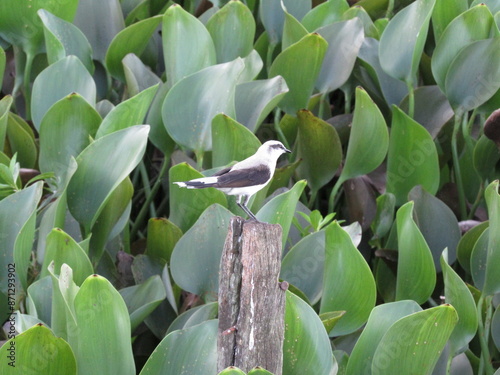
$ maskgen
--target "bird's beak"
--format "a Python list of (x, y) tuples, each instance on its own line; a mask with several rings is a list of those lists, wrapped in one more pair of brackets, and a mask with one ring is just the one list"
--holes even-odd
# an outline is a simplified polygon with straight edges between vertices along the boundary
[(285, 148), (284, 147), (284, 151), (287, 153), (291, 153), (291, 151)]

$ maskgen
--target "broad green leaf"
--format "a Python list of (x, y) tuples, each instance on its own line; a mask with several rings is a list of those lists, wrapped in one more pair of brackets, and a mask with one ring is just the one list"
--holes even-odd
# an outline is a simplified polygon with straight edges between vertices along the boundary
[(301, 180), (296, 182), (292, 189), (273, 198), (260, 209), (256, 215), (259, 221), (266, 222), (272, 224), (280, 224), (283, 230), (282, 235), (283, 245), (282, 249), (284, 249), (288, 238), (288, 235), (297, 203), (306, 185), (306, 181)]
[(27, 290), (26, 309), (28, 314), (39, 319), (43, 322), (51, 323), (52, 303), (52, 297), (53, 293), (52, 288), (52, 281), (50, 275), (37, 280), (30, 285)]
[[(197, 72), (216, 63), (216, 52), (215, 47), (209, 32), (201, 22), (176, 3), (168, 8), (163, 17), (162, 36), (164, 60), (167, 84), (170, 88), (180, 81), (185, 77)], [(196, 89), (191, 92), (195, 93)]]
[(89, 145), (97, 130), (101, 122), (101, 118), (92, 106), (79, 94), (73, 93), (63, 98), (50, 107), (41, 122), (39, 130), (40, 134), (40, 150), (39, 163), (41, 172), (54, 172), (56, 178), (59, 178), (61, 183), (65, 180), (65, 176), (68, 171), (68, 167), (71, 162), (71, 157), (75, 158)]
[(248, 82), (254, 80), (259, 74), (262, 70), (264, 64), (262, 58), (256, 50), (252, 50), (248, 55), (242, 58), (244, 65), (242, 72), (238, 78), (237, 84)]
[(311, 234), (303, 238), (289, 250), (283, 259), (281, 269), (280, 278), (288, 282), (302, 291), (313, 305), (317, 303), (320, 299), (323, 291), (323, 272), (325, 256), (325, 231), (320, 231)]
[[(435, 40), (439, 41), (443, 33), (446, 28), (455, 18), (460, 16), (467, 11), (470, 3), (466, 0), (442, 0), (436, 2), (432, 15), (432, 23)], [(434, 60), (434, 54), (433, 57)]]
[[(3, 84), (3, 79), (6, 63), (6, 57), (4, 49), (0, 47), (0, 88)], [(1, 141), (1, 137), (0, 139)]]
[(64, 0), (48, 2), (44, 0), (21, 0), (14, 3), (6, 2), (0, 2), (0, 37), (6, 41), (14, 45), (19, 46), (28, 54), (32, 56), (43, 51), (43, 27), (41, 22), (37, 15), (37, 11), (42, 8), (63, 19), (69, 21), (73, 20), (78, 4), (78, 0)]
[(270, 79), (253, 81), (237, 84), (235, 94), (235, 102), (236, 118), (239, 122), (247, 127), (251, 131), (255, 133), (261, 124), (271, 112), (279, 103), (283, 97), (289, 90), (285, 80), (280, 75)]
[(78, 367), (78, 373), (83, 374), (91, 373), (122, 374), (135, 374), (135, 367), (130, 338), (131, 332), (129, 315), (124, 300), (107, 279), (97, 275), (92, 275), (84, 281), (74, 300), (74, 308), (76, 321), (78, 328), (76, 356)]
[(121, 130), (100, 138), (89, 145), (77, 158), (78, 168), (72, 178), (68, 187), (68, 206), (74, 218), (78, 220), (88, 234), (98, 216), (104, 207), (106, 201), (115, 188), (124, 180), (137, 165), (143, 156), (146, 145), (149, 126), (140, 125)]
[(366, 92), (361, 88), (356, 88), (356, 103), (346, 155), (345, 165), (342, 170), (340, 178), (344, 181), (351, 178), (360, 176), (371, 172), (379, 166), (385, 158), (389, 145), (389, 137), (386, 123), (379, 109)]
[(185, 233), (177, 243), (172, 254), (171, 261), (171, 270), (173, 279), (182, 289), (202, 297), (206, 300), (213, 300), (217, 298), (219, 270), (221, 256), (229, 224), (230, 219), (233, 215), (223, 207), (215, 204), (206, 209), (193, 226)]
[(218, 302), (213, 302), (205, 303), (205, 304), (194, 307), (180, 314), (172, 323), (169, 327), (167, 333), (168, 334), (176, 330), (180, 330), (192, 327), (201, 323), (208, 320), (215, 319), (218, 313)]
[(364, 36), (379, 39), (381, 34), (379, 30), (375, 24), (366, 10), (361, 6), (355, 6), (346, 11), (343, 15), (343, 20), (351, 20), (357, 18), (361, 21), (364, 31)]
[(491, 334), (494, 342), (497, 349), (500, 348), (500, 307), (497, 306), (497, 307), (493, 315), (491, 323)]
[(416, 75), (419, 64), (427, 36), (429, 23), (433, 8), (436, 0), (417, 0), (399, 12), (390, 20), (381, 37), (379, 46), (380, 62), (383, 69), (391, 76), (414, 86), (417, 84)]
[(373, 356), (372, 369), (372, 375), (393, 374), (413, 374), (417, 368), (419, 374), (427, 374), (431, 373), (444, 347), (458, 320), (457, 313), (451, 305), (442, 305), (430, 309), (414, 313), (400, 319), (393, 324), (382, 338)]
[(23, 168), (32, 168), (36, 167), (37, 153), (37, 149), (35, 141), (35, 137), (33, 131), (26, 121), (12, 112), (8, 112), (7, 129), (7, 139), (11, 154), (17, 154), (17, 160)]
[(109, 0), (105, 1), (97, 0), (87, 0), (78, 4), (78, 9), (75, 17), (74, 24), (85, 34), (91, 45), (94, 52), (94, 59), (103, 63), (109, 47), (113, 39), (125, 26), (123, 15), (119, 0)]
[(470, 255), (470, 272), (472, 276), (474, 282), (474, 286), (480, 290), (484, 289), (485, 282), (486, 278), (486, 271), (487, 267), (486, 263), (488, 260), (488, 249), (490, 233), (490, 228), (488, 227), (481, 232), (481, 233), (474, 244), (472, 251)]
[(120, 290), (119, 292), (124, 300), (130, 315), (131, 329), (133, 332), (138, 326), (166, 297), (166, 291), (161, 279), (157, 274), (139, 285), (134, 285)]
[(128, 53), (134, 53), (139, 57), (146, 47), (147, 43), (162, 20), (162, 16), (158, 15), (135, 23), (120, 31), (112, 40), (106, 53), (105, 61), (106, 67), (109, 73), (123, 82), (125, 82), (125, 77), (122, 64), (122, 60)]
[(456, 310), (459, 319), (457, 324), (450, 337), (451, 354), (453, 355), (459, 352), (468, 345), (475, 335), (478, 327), (478, 320), (476, 306), (474, 299), (469, 289), (465, 283), (448, 263), (448, 250), (445, 249), (440, 259), (444, 279), (445, 291), (445, 302), (453, 306)]
[(297, 115), (299, 120), (297, 143), (297, 159), (303, 159), (297, 169), (298, 178), (306, 179), (314, 195), (322, 187), (328, 183), (334, 176), (342, 160), (342, 146), (335, 128), (330, 124), (315, 116), (309, 110), (300, 110)]
[(478, 107), (489, 99), (497, 92), (500, 87), (500, 66), (497, 64), (490, 64), (489, 61), (496, 61), (500, 60), (500, 37), (476, 41), (462, 48), (451, 64), (446, 75), (444, 87), (444, 91), (455, 112), (462, 113)]
[(395, 199), (394, 195), (390, 193), (385, 193), (376, 198), (377, 211), (376, 215), (371, 225), (371, 228), (375, 238), (380, 239), (388, 234), (392, 226), (394, 221)]
[[(308, 34), (298, 42), (290, 46), (281, 52), (272, 63), (269, 73), (270, 78), (280, 75), (284, 78), (290, 91), (282, 99), (279, 106), (290, 115), (294, 115), (300, 109), (307, 108), (307, 105), (313, 92), (314, 85), (320, 71), (327, 48), (327, 43), (319, 34)], [(297, 70), (297, 66), (302, 67)]]
[(42, 268), (40, 272), (40, 278), (49, 275), (48, 267), (53, 261), (54, 263), (55, 272), (58, 273), (61, 268), (62, 264), (66, 264), (74, 270), (73, 277), (74, 282), (79, 286), (83, 283), (84, 280), (94, 272), (92, 265), (86, 253), (74, 239), (66, 233), (60, 229), (54, 228), (51, 233), (47, 236), (46, 245), (46, 249)]
[(272, 373), (258, 366), (258, 367), (255, 368), (250, 370), (247, 375), (273, 375)]
[[(235, 114), (234, 99), (237, 80), (244, 67), (243, 61), (239, 58), (234, 61), (209, 67), (182, 79), (166, 94), (162, 109), (162, 119), (169, 134), (179, 145), (189, 148), (198, 152), (212, 150), (211, 125), (213, 117), (219, 113), (224, 113), (228, 116), (234, 118)], [(193, 49), (193, 45), (188, 48)]]
[(41, 120), (52, 105), (61, 99), (73, 93), (79, 93), (91, 106), (95, 106), (96, 96), (96, 86), (92, 77), (80, 60), (75, 56), (68, 56), (51, 65), (45, 69), (38, 75), (33, 84), (31, 109), (33, 121), (36, 129), (40, 130)]
[(167, 335), (156, 348), (148, 359), (139, 375), (174, 374), (182, 375), (197, 374), (215, 374), (217, 371), (217, 342), (218, 320), (211, 320), (185, 330), (175, 331)]
[(285, 10), (284, 15), (285, 13), (285, 19), (283, 28), (283, 32), (281, 46), (282, 51), (287, 48), (291, 45), (297, 42), (309, 33), (307, 30), (296, 18)]
[(360, 48), (364, 38), (364, 31), (362, 22), (358, 17), (353, 19), (335, 23), (322, 27), (316, 31), (327, 41), (328, 46), (318, 78), (317, 78), (315, 86), (322, 94), (326, 94), (339, 88), (348, 80), (354, 67), (358, 54)]
[(224, 114), (217, 114), (212, 121), (212, 140), (213, 144), (212, 163), (213, 167), (224, 166), (234, 161), (240, 161), (254, 154), (261, 144), (257, 137), (248, 129), (236, 121)]
[(425, 191), (421, 186), (416, 186), (409, 192), (409, 200), (414, 200), (414, 218), (425, 240), (431, 251), (437, 272), (441, 272), (440, 261), (442, 252), (446, 247), (448, 250), (448, 261), (451, 265), (456, 259), (456, 248), (461, 237), (461, 233), (456, 216), (453, 212), (444, 202)]
[[(490, 229), (489, 234), (488, 248), (486, 261), (485, 282), (482, 292), (487, 295), (492, 295), (500, 291), (500, 274), (498, 271), (498, 266), (500, 263), (500, 232)], [(498, 228), (500, 225), (500, 196), (498, 192), (499, 182), (500, 181), (496, 180), (485, 189), (485, 197), (488, 208), (488, 213), (490, 225), (490, 228)]]
[(483, 134), (479, 138), (476, 143), (474, 147), (473, 158), (473, 164), (475, 170), (483, 180), (489, 180), (492, 175), (494, 175), (496, 163), (500, 160), (500, 156), (499, 149), (493, 141), (489, 139)]
[(252, 51), (256, 27), (254, 18), (252, 13), (246, 5), (240, 1), (230, 1), (210, 18), (206, 26), (214, 42), (217, 59), (217, 63), (222, 63), (234, 60), (238, 57), (245, 57)]
[(319, 315), (320, 318), (327, 332), (331, 332), (340, 319), (344, 316), (346, 311), (335, 311), (333, 312), (325, 312)]
[(291, 292), (287, 291), (286, 296), (285, 319), (285, 338), (283, 346), (283, 374), (292, 375), (306, 375), (329, 374), (335, 374), (336, 363), (332, 354), (329, 339), (321, 321), (315, 311), (305, 302)]
[(239, 369), (233, 366), (231, 366), (218, 373), (218, 375), (247, 375), (246, 373)]
[(436, 281), (436, 272), (431, 252), (423, 236), (412, 217), (413, 212), (414, 202), (409, 202), (399, 208), (397, 213), (398, 255), (397, 283), (396, 288), (396, 300), (412, 299), (420, 304), (424, 303), (431, 295), (434, 289)]
[(7, 292), (9, 279), (7, 270), (14, 264), (16, 279), (17, 287), (22, 287), (25, 291), (27, 287), (28, 268), (30, 265), (30, 260), (35, 231), (36, 209), (42, 195), (43, 182), (37, 182), (29, 187), (13, 194), (0, 201), (0, 234), (3, 252), (0, 256), (0, 264), (3, 268), (4, 272), (0, 273), (0, 289), (3, 293)]
[[(9, 111), (11, 106), (13, 102), (13, 96), (7, 95), (0, 100), (0, 145), (1, 151), (3, 151), (7, 133), (7, 129), (9, 116)], [(3, 72), (0, 66), (0, 77), (4, 77), (3, 76)], [(0, 86), (1, 84), (1, 78), (0, 79)]]
[[(432, 56), (431, 65), (434, 78), (441, 89), (445, 92), (445, 86), (446, 76), (454, 59), (463, 48), (475, 41), (486, 39), (490, 36), (491, 27), (494, 21), (491, 13), (485, 5), (478, 5), (466, 11), (465, 10), (449, 23), (438, 42)], [(439, 13), (449, 14), (451, 4), (447, 4), (446, 11), (440, 9)], [(452, 2), (458, 5), (461, 2), (455, 0)], [(445, 1), (441, 1), (436, 5), (438, 6)]]
[(428, 131), (409, 117), (397, 107), (393, 106), (393, 116), (387, 160), (387, 191), (395, 195), (397, 205), (402, 205), (407, 199), (407, 195), (414, 186), (421, 185), (425, 190), (431, 194), (435, 194), (439, 186), (439, 165), (436, 147)]
[[(260, 18), (269, 38), (270, 44), (272, 45), (276, 45), (281, 41), (285, 16), (285, 10), (300, 21), (304, 16), (311, 9), (312, 5), (310, 0), (261, 0), (259, 6)], [(282, 3), (285, 8), (283, 10)]]
[(169, 219), (184, 232), (191, 228), (206, 208), (216, 203), (227, 208), (227, 202), (225, 194), (213, 188), (201, 189), (186, 189), (173, 184), (175, 182), (186, 181), (204, 176), (185, 163), (181, 163), (170, 168), (169, 173), (169, 177), (170, 185), (169, 189), (170, 213)]
[(457, 246), (457, 258), (461, 266), (466, 272), (471, 273), (471, 263), (470, 265), (472, 251), (476, 243), (483, 232), (487, 229), (489, 225), (488, 220), (472, 228), (465, 233), (461, 238)]
[(103, 136), (134, 125), (140, 125), (144, 123), (144, 119), (146, 115), (159, 86), (155, 85), (148, 88), (131, 98), (120, 103), (109, 112), (103, 120), (97, 131), (96, 138), (99, 138)]
[(171, 255), (176, 244), (183, 234), (181, 230), (176, 225), (166, 218), (151, 218), (148, 222), (147, 234), (146, 255), (163, 259), (169, 263), (170, 263)]
[(43, 28), (45, 39), (45, 44), (47, 52), (47, 58), (50, 65), (67, 56), (72, 55), (77, 56), (91, 74), (95, 69), (92, 60), (92, 49), (84, 34), (73, 24), (55, 16), (51, 13), (44, 9), (40, 9), (37, 13), (43, 23)]
[[(325, 229), (325, 250), (326, 254), (324, 266), (323, 285), (323, 294), (320, 307), (320, 313), (332, 311), (347, 311), (330, 333), (331, 336), (339, 336), (351, 333), (363, 325), (367, 320), (371, 311), (375, 305), (376, 295), (376, 290), (374, 278), (368, 265), (361, 254), (354, 245), (349, 234), (342, 229), (338, 223), (335, 222)], [(356, 300), (351, 297), (357, 295)]]
[(55, 336), (48, 328), (41, 324), (38, 324), (12, 339), (7, 341), (0, 349), (0, 354), (3, 359), (0, 363), (0, 372), (3, 374), (37, 374), (54, 375), (61, 374), (61, 369), (64, 369), (64, 374), (71, 375), (77, 375), (77, 366), (74, 353), (68, 343), (61, 338)]
[(316, 6), (307, 13), (301, 21), (304, 26), (309, 32), (313, 32), (319, 28), (342, 20), (343, 14), (349, 9), (349, 5), (346, 0), (328, 0)]
[(133, 53), (129, 53), (121, 61), (123, 67), (125, 79), (129, 96), (134, 96), (152, 86), (159, 84), (163, 84), (162, 80), (153, 72), (152, 72), (150, 67), (146, 65)]
[(134, 191), (134, 187), (129, 177), (127, 177), (110, 193), (96, 219), (92, 229), (92, 235), (89, 244), (89, 256), (92, 262), (97, 264), (105, 250), (106, 243), (121, 232), (129, 220), (131, 207), (131, 201)]
[(372, 375), (372, 361), (378, 344), (386, 332), (395, 322), (404, 317), (417, 312), (422, 311), (421, 307), (414, 301), (409, 300), (401, 301), (383, 304), (375, 307), (371, 312), (367, 323), (354, 347), (349, 360), (346, 371), (346, 375), (360, 375), (358, 374), (368, 375)]

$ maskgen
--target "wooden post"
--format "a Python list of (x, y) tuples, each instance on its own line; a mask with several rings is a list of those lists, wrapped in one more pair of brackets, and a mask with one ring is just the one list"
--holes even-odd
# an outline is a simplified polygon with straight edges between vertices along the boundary
[(232, 217), (222, 256), (219, 280), (218, 372), (230, 366), (235, 366), (246, 372), (259, 365), (276, 375), (282, 375), (283, 355), (282, 351), (284, 336), (285, 283), (279, 283), (278, 277), (280, 272), (282, 239), (282, 226), (251, 221), (246, 221), (240, 217)]

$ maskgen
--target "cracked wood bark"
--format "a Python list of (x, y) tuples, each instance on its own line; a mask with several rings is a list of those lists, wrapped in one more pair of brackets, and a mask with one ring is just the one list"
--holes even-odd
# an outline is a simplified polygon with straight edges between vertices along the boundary
[(231, 221), (225, 243), (220, 267), (219, 288), (218, 372), (230, 366), (235, 366), (247, 372), (256, 366), (260, 366), (276, 375), (282, 375), (284, 328), (285, 292), (278, 280), (281, 264), (282, 226), (245, 220), (235, 216)]

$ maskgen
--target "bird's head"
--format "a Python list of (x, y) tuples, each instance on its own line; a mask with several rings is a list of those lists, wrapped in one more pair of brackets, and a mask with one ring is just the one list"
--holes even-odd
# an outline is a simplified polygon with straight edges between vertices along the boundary
[(281, 154), (286, 153), (290, 153), (291, 151), (286, 148), (281, 142), (273, 140), (266, 142), (259, 147), (258, 152), (259, 154), (263, 154), (268, 156), (269, 158), (273, 159), (273, 158), (277, 160)]

